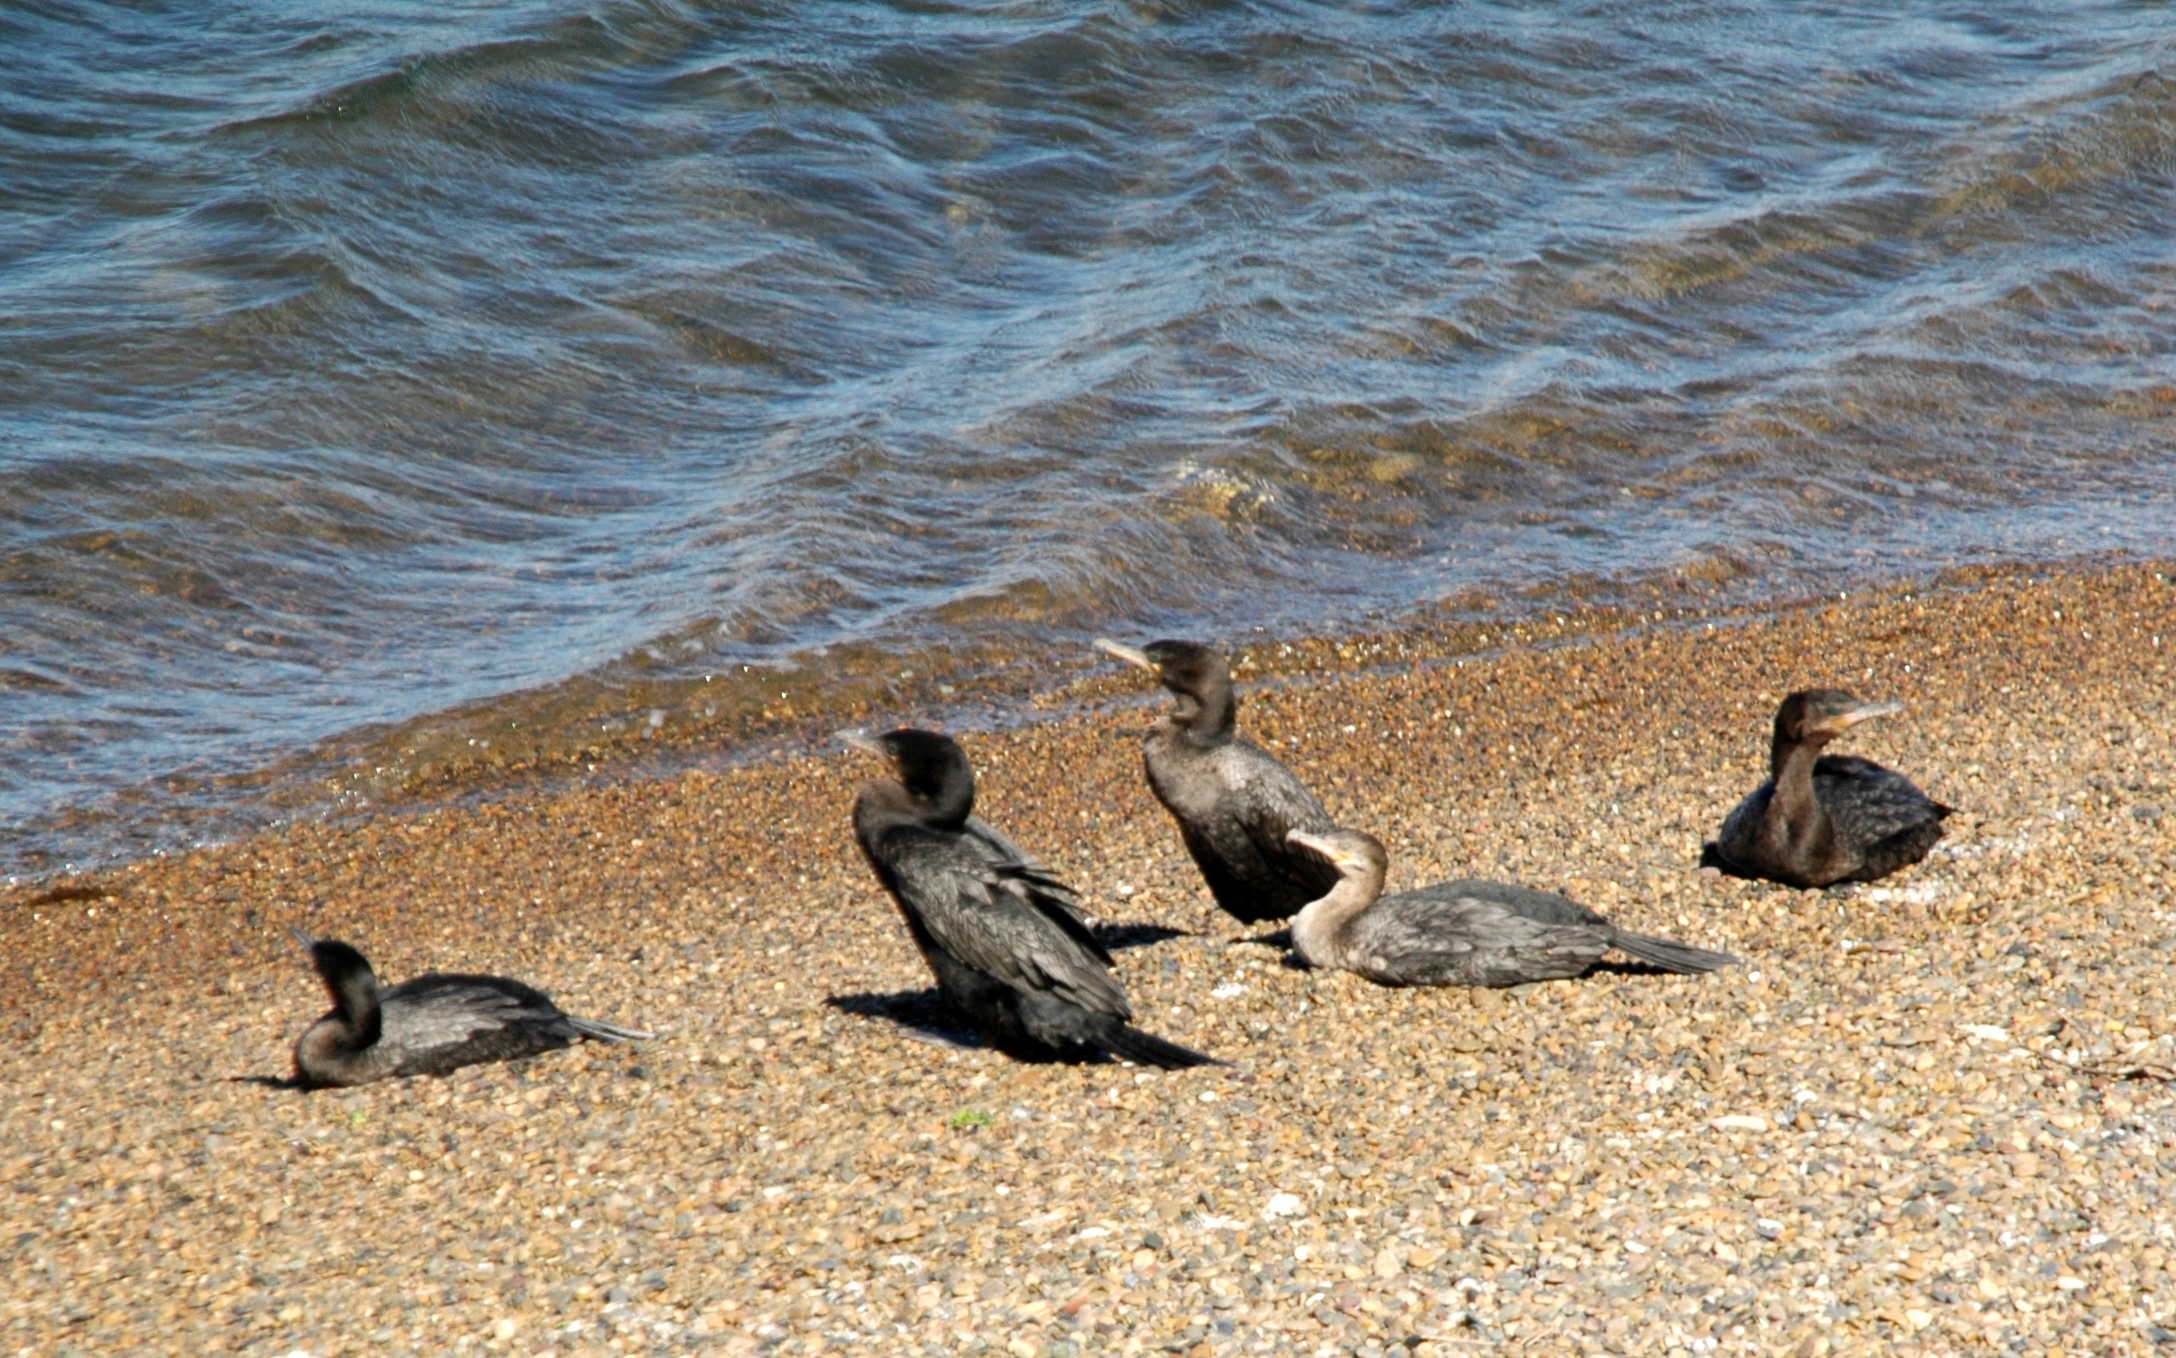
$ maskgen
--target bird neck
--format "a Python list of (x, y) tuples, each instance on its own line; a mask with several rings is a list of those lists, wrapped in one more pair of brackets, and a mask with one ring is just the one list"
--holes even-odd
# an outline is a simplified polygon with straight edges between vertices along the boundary
[(375, 1044), (382, 1036), (382, 1012), (374, 975), (368, 969), (327, 977), (327, 984), (337, 1009), (348, 1030), (350, 1048), (359, 1049)]
[(1328, 894), (1306, 905), (1292, 923), (1293, 948), (1312, 966), (1328, 968), (1341, 967), (1345, 949), (1345, 932), (1352, 921), (1380, 898), (1385, 876), (1385, 866), (1378, 865), (1342, 869), (1340, 879)]
[(920, 795), (925, 807), (923, 814), (924, 823), (933, 827), (954, 830), (961, 828), (973, 812), (975, 797), (974, 778), (964, 759), (946, 767), (936, 786)]
[(1803, 764), (1806, 778), (1810, 780), (1811, 769), (1823, 749), (1834, 736), (1828, 734), (1790, 735), (1779, 729), (1771, 739), (1771, 775), (1780, 785), (1786, 769), (1796, 760)]
[(919, 794), (893, 779), (877, 779), (864, 784), (856, 800), (853, 814), (856, 831), (865, 844), (872, 843), (894, 827), (911, 826), (926, 830), (957, 831), (963, 827), (973, 811), (974, 791), (971, 776), (960, 785), (950, 778)]
[(1222, 745), (1233, 739), (1237, 702), (1228, 679), (1216, 678), (1202, 684), (1200, 692), (1176, 691), (1172, 721), (1192, 743), (1204, 746)]
[(1769, 813), (1770, 826), (1779, 826), (1786, 843), (1795, 849), (1809, 847), (1829, 832), (1829, 820), (1815, 793), (1813, 774), (1825, 740), (1805, 739), (1787, 742), (1779, 738), (1771, 752), (1773, 790)]

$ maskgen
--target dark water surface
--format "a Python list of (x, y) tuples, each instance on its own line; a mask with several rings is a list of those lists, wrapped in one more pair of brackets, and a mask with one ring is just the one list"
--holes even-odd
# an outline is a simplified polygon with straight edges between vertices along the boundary
[(790, 674), (819, 708), (824, 664), (1075, 644), (1098, 630), (1328, 633), (1460, 595), (1674, 574), (1774, 590), (2176, 540), (2176, 23), (2164, 4), (904, 4), (0, 2), (0, 870), (41, 871), (189, 837), (287, 777), (377, 758), (414, 730), (579, 742), (636, 700), (667, 729), (718, 705), (703, 676)]

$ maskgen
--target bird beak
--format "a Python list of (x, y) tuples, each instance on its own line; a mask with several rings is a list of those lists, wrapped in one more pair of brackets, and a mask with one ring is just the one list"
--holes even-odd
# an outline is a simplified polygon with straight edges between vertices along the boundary
[(1905, 703), (1889, 702), (1863, 704), (1838, 714), (1823, 723), (1824, 730), (1839, 733), (1866, 720), (1904, 712)]
[(1155, 672), (1157, 667), (1144, 651), (1109, 639), (1099, 638), (1092, 643), (1096, 648), (1140, 668)]
[(310, 951), (318, 940), (297, 928), (290, 927), (290, 933), (306, 953)]
[(1300, 830), (1288, 830), (1285, 838), (1287, 843), (1307, 848), (1336, 866), (1343, 867), (1351, 861), (1348, 856), (1340, 853), (1328, 842)]
[(858, 729), (844, 729), (834, 733), (834, 738), (854, 749), (888, 759), (891, 753), (878, 738), (865, 731)]

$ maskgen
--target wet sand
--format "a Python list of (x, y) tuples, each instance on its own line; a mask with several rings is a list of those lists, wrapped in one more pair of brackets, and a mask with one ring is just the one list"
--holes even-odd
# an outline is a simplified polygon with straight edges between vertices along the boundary
[[(1747, 965), (1704, 979), (1607, 972), (1512, 992), (1396, 992), (1298, 969), (1216, 913), (1137, 769), (1144, 708), (1128, 696), (1049, 724), (969, 739), (988, 815), (1078, 884), (1110, 927), (1142, 1026), (1235, 1063), (1192, 1073), (1033, 1065), (942, 1044), (925, 971), (849, 839), (845, 810), (869, 763), (844, 755), (282, 833), (0, 897), (0, 1350), (30, 1354), (1132, 1353), (1903, 1352), (2145, 1353), (2171, 1335), (2176, 1103), (2166, 1082), (2094, 1073), (2176, 1065), (2168, 980), (2176, 951), (2176, 755), (2168, 658), (2176, 649), (2176, 590), (2164, 565), (1862, 597), (1714, 627), (1675, 624), (1413, 668), (1379, 642), (1348, 647), (1351, 671), (1260, 687), (1240, 713), (1348, 819), (1390, 844), (1393, 889), (1469, 874), (1564, 888), (1634, 928), (1739, 952)], [(1768, 716), (1784, 689), (1822, 681), (1912, 706), (1837, 747), (1892, 763), (1961, 811), (1932, 859), (1875, 887), (1808, 894), (1697, 873), (1700, 840), (1763, 774)], [(291, 925), (355, 941), (392, 981), (429, 969), (500, 970), (544, 987), (573, 1012), (666, 1031), (637, 1049), (588, 1046), (517, 1065), (311, 1096), (231, 1079), (287, 1074), (287, 1045), (325, 1003), (285, 931)]]

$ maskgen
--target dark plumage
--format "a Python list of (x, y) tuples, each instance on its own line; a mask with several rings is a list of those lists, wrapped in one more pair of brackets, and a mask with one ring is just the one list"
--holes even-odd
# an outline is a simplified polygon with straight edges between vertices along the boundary
[(1363, 833), (1341, 829), (1319, 834), (1293, 831), (1292, 842), (1321, 855), (1342, 874), (1336, 888), (1301, 911), (1292, 928), (1294, 949), (1310, 966), (1350, 970), (1383, 985), (1500, 987), (1582, 974), (1611, 948), (1669, 972), (1708, 972), (1737, 961), (1729, 955), (1620, 929), (1605, 917), (1561, 895), (1513, 885), (1469, 880), (1381, 896), (1388, 856), (1379, 841)]
[(862, 787), (852, 812), (857, 839), (872, 868), (893, 897), (948, 1003), (994, 1046), (1027, 1059), (1074, 1059), (1109, 1054), (1149, 1066), (1177, 1068), (1213, 1063), (1213, 1059), (1131, 1027), (1132, 1011), (1110, 968), (1112, 959), (1084, 925), (1074, 893), (1003, 835), (973, 815), (973, 773), (957, 742), (941, 734), (902, 728), (880, 736), (843, 733), (848, 742), (892, 760), (898, 779), (872, 781)]
[(352, 946), (335, 940), (303, 940), (335, 1007), (312, 1025), (294, 1044), (296, 1082), (308, 1088), (356, 1085), (384, 1078), (444, 1074), (467, 1065), (513, 1059), (569, 1046), (577, 1038), (632, 1041), (654, 1035), (565, 1014), (547, 996), (518, 981), (500, 977), (459, 974), (428, 974), (381, 991), (370, 963)]
[(1821, 748), (1858, 722), (1903, 710), (1899, 703), (1866, 704), (1842, 690), (1808, 690), (1789, 694), (1776, 713), (1771, 746), (1771, 778), (1732, 809), (1716, 841), (1704, 847), (1702, 864), (1742, 877), (1766, 879), (1801, 888), (1823, 887), (1839, 881), (1874, 881), (1923, 859), (1943, 834), (1942, 822), (1954, 809), (1930, 799), (1905, 776), (1860, 757), (1819, 755)]
[(1225, 657), (1196, 643), (1163, 639), (1138, 649), (1107, 640), (1094, 643), (1106, 652), (1151, 671), (1177, 701), (1150, 729), (1144, 741), (1144, 764), (1151, 789), (1177, 822), (1185, 844), (1221, 908), (1244, 923), (1287, 918), (1334, 887), (1338, 874), (1317, 856), (1293, 849), (1285, 840), (1288, 830), (1327, 831), (1335, 827), (1322, 803), (1277, 758), (1233, 733), (1237, 706)]

